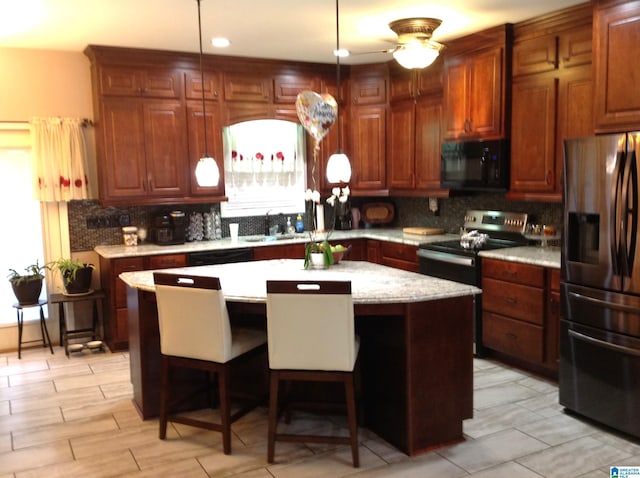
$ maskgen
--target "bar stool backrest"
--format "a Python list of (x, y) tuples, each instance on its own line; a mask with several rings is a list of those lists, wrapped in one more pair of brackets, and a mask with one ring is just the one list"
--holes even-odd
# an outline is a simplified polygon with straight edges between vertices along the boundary
[(267, 281), (267, 329), (269, 368), (274, 369), (344, 371), (352, 371), (357, 357), (354, 329), (354, 315), (350, 281)]
[(154, 275), (160, 334), (161, 354), (224, 363), (231, 359), (232, 336), (226, 304), (218, 277), (205, 277), (182, 274), (156, 273)]

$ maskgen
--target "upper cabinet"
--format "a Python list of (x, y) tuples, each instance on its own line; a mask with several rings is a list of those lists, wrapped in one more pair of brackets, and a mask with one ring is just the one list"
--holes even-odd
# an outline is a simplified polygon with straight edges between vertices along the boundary
[(640, 62), (637, 61), (640, 42), (640, 1), (625, 1), (599, 0), (594, 2), (594, 39), (595, 105), (596, 133), (640, 129), (640, 95), (638, 95), (638, 82), (640, 78)]
[[(225, 199), (222, 128), (227, 125), (251, 119), (281, 119), (298, 122), (295, 104), (298, 93), (304, 90), (318, 91), (325, 77), (335, 77), (334, 65), (296, 64), (257, 59), (248, 65), (246, 59), (206, 55), (204, 59), (204, 79), (200, 74), (199, 55), (150, 50), (94, 46), (89, 46), (85, 51), (91, 62), (94, 109), (96, 120), (96, 146), (100, 201), (106, 205), (141, 205), (213, 202)], [(198, 160), (206, 154), (215, 158), (221, 173), (219, 185), (215, 187), (202, 187), (197, 184), (195, 170)], [(313, 153), (313, 145), (309, 145), (309, 158)]]
[(386, 168), (387, 86), (387, 67), (383, 63), (374, 65), (360, 65), (352, 67), (351, 71), (350, 92), (351, 105), (349, 115), (349, 151), (352, 168), (352, 176), (350, 186), (354, 195), (387, 195), (386, 184)]
[(562, 197), (562, 170), (563, 142), (566, 138), (593, 134), (593, 89), (591, 59), (591, 4), (584, 4), (563, 10), (516, 25), (514, 31), (511, 142), (511, 162), (509, 199), (560, 202)]
[(481, 139), (494, 139), (506, 137), (508, 125), (506, 119), (510, 97), (511, 25), (504, 25), (451, 42), (445, 55), (444, 76), (444, 140), (459, 140), (468, 138)]
[(438, 59), (434, 64), (423, 70), (407, 70), (390, 64), (390, 96), (389, 121), (387, 135), (387, 180), (390, 194), (401, 196), (447, 196), (449, 191), (440, 189), (440, 147), (442, 139), (442, 75), (443, 59)]
[(100, 68), (98, 89), (100, 94), (106, 96), (127, 96), (153, 98), (181, 98), (182, 76), (180, 70), (158, 67), (142, 68), (138, 66), (130, 67), (117, 65), (119, 66), (107, 66)]

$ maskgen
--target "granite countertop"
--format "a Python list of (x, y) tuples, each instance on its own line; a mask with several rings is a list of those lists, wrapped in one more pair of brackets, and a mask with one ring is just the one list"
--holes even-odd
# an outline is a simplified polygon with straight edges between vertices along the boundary
[(517, 247), (483, 251), (478, 254), (483, 257), (535, 265), (551, 268), (560, 269), (561, 265), (561, 251), (560, 247), (524, 246), (526, 247)]
[[(289, 236), (279, 236), (278, 240), (264, 241), (257, 241), (264, 236), (240, 236), (238, 241), (232, 241), (229, 237), (221, 240), (188, 242), (178, 245), (158, 245), (147, 243), (135, 246), (116, 245), (110, 246), (97, 246), (93, 249), (101, 256), (107, 259), (142, 256), (199, 252), (230, 249), (247, 248), (303, 243), (309, 242), (310, 238), (309, 233), (302, 233)], [(331, 241), (346, 241), (350, 239), (372, 239), (418, 246), (421, 243), (449, 240), (458, 236), (454, 234), (426, 235), (404, 234), (400, 228), (372, 228), (346, 231), (333, 231), (329, 237)]]
[[(343, 261), (326, 269), (303, 269), (303, 259), (275, 259), (277, 260), (257, 261), (196, 267), (165, 269), (163, 271), (219, 277), (226, 300), (232, 301), (262, 303), (266, 302), (266, 280), (351, 280), (354, 304), (412, 303), (478, 294), (482, 291), (473, 286), (436, 278), (363, 261)], [(119, 277), (129, 286), (140, 290), (154, 291), (153, 271), (122, 272)]]

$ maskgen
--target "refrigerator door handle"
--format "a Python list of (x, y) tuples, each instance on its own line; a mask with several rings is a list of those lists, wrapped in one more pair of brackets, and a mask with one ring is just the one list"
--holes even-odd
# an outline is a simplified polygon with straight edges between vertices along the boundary
[(623, 151), (618, 151), (616, 156), (614, 176), (612, 187), (612, 200), (609, 213), (610, 223), (610, 238), (611, 242), (610, 247), (612, 272), (617, 275), (625, 275), (625, 271), (620, 269), (624, 265), (620, 264), (621, 246), (620, 242), (622, 241), (624, 227), (622, 223), (622, 212), (625, 205), (620, 203), (624, 200), (623, 191), (624, 178), (626, 167), (626, 153)]
[(625, 190), (626, 198), (626, 208), (625, 213), (626, 217), (625, 224), (627, 233), (625, 236), (626, 246), (624, 250), (626, 255), (625, 261), (627, 265), (628, 275), (630, 277), (634, 267), (638, 226), (638, 193), (637, 189), (638, 185), (637, 157), (635, 151), (628, 152), (628, 168), (630, 177)]
[(575, 292), (569, 292), (568, 295), (570, 298), (590, 303), (613, 311), (617, 311), (625, 313), (629, 313), (638, 314), (639, 310), (637, 307), (620, 304), (592, 297), (582, 294)]
[(626, 354), (640, 357), (640, 351), (635, 349), (615, 344), (598, 339), (595, 338), (570, 329), (569, 328), (568, 332), (570, 336), (576, 339), (584, 341), (594, 345), (606, 348), (614, 351)]

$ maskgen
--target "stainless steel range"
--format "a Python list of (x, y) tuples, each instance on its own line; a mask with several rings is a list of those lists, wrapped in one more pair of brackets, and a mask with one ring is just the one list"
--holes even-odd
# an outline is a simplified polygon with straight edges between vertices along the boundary
[[(417, 253), (419, 257), (420, 271), (423, 274), (472, 285), (481, 288), (482, 280), (480, 251), (528, 245), (528, 241), (524, 235), (528, 217), (526, 213), (520, 213), (484, 210), (468, 210), (465, 215), (460, 239), (440, 242), (424, 243), (420, 245)], [(482, 343), (482, 310), (481, 295), (477, 295), (475, 304), (474, 325), (475, 355), (479, 357), (486, 355), (486, 351)]]

